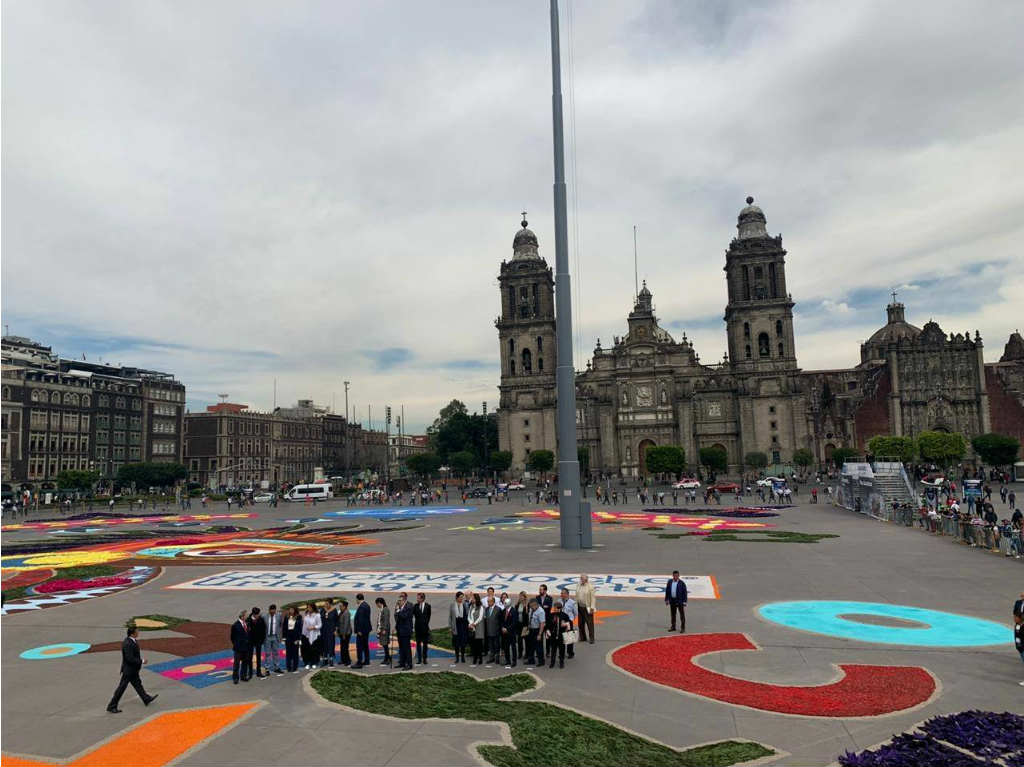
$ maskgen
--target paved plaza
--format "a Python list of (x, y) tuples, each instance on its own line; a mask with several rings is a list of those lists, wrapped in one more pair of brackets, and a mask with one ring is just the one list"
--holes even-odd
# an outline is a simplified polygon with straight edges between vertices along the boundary
[[(599, 506), (592, 551), (566, 552), (557, 547), (559, 523), (545, 507), (521, 503), (407, 509), (382, 513), (375, 507), (354, 510), (341, 503), (233, 509), (229, 518), (227, 507), (146, 513), (146, 518), (35, 524), (44, 514), (4, 521), (4, 592), (14, 583), (26, 586), (19, 599), (6, 601), (2, 621), (3, 764), (58, 763), (100, 753), (105, 764), (472, 765), (485, 761), (476, 748), (482, 743), (511, 744), (507, 724), (457, 719), (397, 719), (342, 706), (321, 696), (309, 670), (233, 685), (223, 668), (230, 624), (241, 610), (337, 594), (383, 596), (393, 603), (396, 589), (426, 590), (435, 628), (446, 626), (452, 589), (493, 584), (512, 592), (589, 573), (598, 585), (597, 643), (580, 646), (565, 668), (528, 670), (538, 679), (514, 700), (552, 702), (661, 744), (680, 749), (723, 740), (754, 741), (776, 752), (763, 762), (792, 765), (829, 764), (841, 754), (877, 745), (933, 716), (968, 710), (1024, 712), (1024, 668), (1012, 644), (1010, 610), (1024, 583), (1022, 562), (802, 498), (791, 508), (764, 510), (773, 516), (716, 513), (731, 508), (729, 500), (705, 514)], [(147, 692), (161, 696), (147, 709), (129, 687), (117, 716), (104, 711), (118, 676), (125, 621), (151, 615), (139, 636), (147, 666), (141, 673)], [(670, 635), (661, 589), (674, 568), (692, 584), (685, 634)], [(123, 576), (54, 586), (63, 567), (123, 566)], [(429, 664), (416, 674), (450, 671), (450, 653), (438, 648)], [(483, 679), (508, 676), (503, 666), (454, 668)], [(376, 663), (360, 675), (401, 675)]]

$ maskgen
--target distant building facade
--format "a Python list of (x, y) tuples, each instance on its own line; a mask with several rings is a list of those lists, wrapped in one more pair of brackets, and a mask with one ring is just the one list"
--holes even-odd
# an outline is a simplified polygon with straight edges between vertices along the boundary
[(48, 347), (19, 336), (5, 336), (2, 341), (3, 473), (4, 482), (54, 488), (59, 472), (69, 470), (93, 470), (103, 479), (112, 479), (126, 462), (181, 462), (185, 387), (171, 373), (61, 358)]
[[(626, 320), (626, 332), (604, 348), (599, 339), (585, 370), (576, 372), (577, 441), (588, 450), (593, 475), (638, 476), (646, 474), (645, 449), (666, 444), (683, 446), (689, 465), (696, 465), (701, 447), (724, 448), (731, 473), (742, 471), (746, 454), (761, 451), (773, 465), (789, 464), (796, 449), (806, 448), (823, 465), (838, 446), (865, 449), (868, 439), (879, 434), (914, 434), (933, 429), (963, 432), (968, 438), (993, 430), (1024, 440), (1024, 340), (1015, 332), (999, 363), (984, 364), (980, 334), (946, 334), (932, 321), (921, 330), (905, 321), (903, 304), (890, 304), (887, 323), (862, 345), (860, 364), (850, 369), (803, 371), (798, 366), (793, 325), (794, 301), (787, 288), (785, 252), (780, 235), (769, 235), (763, 211), (749, 197), (738, 217), (736, 234), (725, 253), (727, 301), (724, 317), (728, 352), (721, 362), (705, 364), (684, 333), (679, 341), (658, 324), (651, 291), (643, 285)], [(555, 450), (554, 303), (552, 272), (539, 253), (537, 237), (524, 222), (513, 241), (513, 258), (500, 268), (501, 314), (497, 320), (501, 363), (499, 414), (499, 447), (512, 453), (512, 471), (523, 472), (532, 449)]]

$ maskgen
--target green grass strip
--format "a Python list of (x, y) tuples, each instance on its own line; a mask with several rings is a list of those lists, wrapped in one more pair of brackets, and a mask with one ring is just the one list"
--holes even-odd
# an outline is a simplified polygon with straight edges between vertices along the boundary
[(191, 622), (191, 619), (177, 617), (160, 614), (147, 614), (133, 617), (128, 623), (133, 624), (140, 619), (146, 619), (164, 623), (164, 626), (156, 627), (138, 626), (139, 631), (155, 631), (172, 629), (182, 624)]
[(82, 580), (99, 577), (110, 576), (115, 575), (125, 570), (125, 566), (107, 565), (88, 565), (63, 568), (56, 569), (56, 574), (53, 579), (62, 580), (68, 580), (75, 579)]
[(477, 750), (485, 760), (498, 767), (545, 767), (549, 765), (592, 767), (627, 765), (634, 767), (722, 767), (771, 755), (772, 751), (758, 744), (735, 741), (727, 741), (686, 750), (677, 750), (625, 731), (613, 725), (546, 702), (500, 699), (535, 688), (535, 678), (526, 674), (515, 674), (482, 681), (470, 675), (450, 672), (368, 676), (347, 672), (319, 671), (310, 678), (313, 688), (326, 699), (365, 712), (407, 719), (437, 718), (505, 722), (509, 726), (514, 746), (480, 745)]

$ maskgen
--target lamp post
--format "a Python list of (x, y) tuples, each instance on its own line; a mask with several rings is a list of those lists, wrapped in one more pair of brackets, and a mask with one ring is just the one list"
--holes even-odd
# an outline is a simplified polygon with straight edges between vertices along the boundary
[(344, 381), (345, 415), (344, 431), (345, 443), (345, 462), (346, 482), (350, 482), (351, 467), (350, 466), (350, 445), (351, 431), (349, 427), (350, 422), (349, 419), (350, 413), (348, 399), (348, 393), (350, 385), (350, 381)]
[(560, 45), (558, 1), (550, 0), (550, 28), (551, 33), (553, 141), (554, 159), (554, 204), (556, 265), (555, 276), (557, 361), (556, 374), (557, 398), (557, 425), (560, 528), (561, 547), (572, 550), (592, 547), (589, 503), (579, 504), (580, 478), (576, 434), (575, 376), (573, 362), (570, 277), (568, 263), (568, 241), (560, 62)]

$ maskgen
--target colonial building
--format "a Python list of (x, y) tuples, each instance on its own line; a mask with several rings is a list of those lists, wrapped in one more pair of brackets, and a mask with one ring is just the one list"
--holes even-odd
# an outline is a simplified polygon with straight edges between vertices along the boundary
[[(793, 325), (793, 299), (787, 288), (785, 252), (781, 236), (768, 234), (764, 212), (748, 197), (725, 255), (727, 298), (724, 317), (728, 352), (721, 362), (705, 365), (685, 334), (678, 341), (658, 323), (651, 291), (644, 283), (626, 320), (626, 332), (605, 349), (599, 339), (585, 370), (577, 373), (577, 440), (589, 450), (590, 471), (597, 474), (631, 476), (646, 474), (645, 453), (648, 446), (681, 445), (691, 466), (703, 447), (717, 446), (725, 449), (732, 474), (741, 470), (747, 453), (764, 452), (772, 464), (787, 465), (796, 449), (807, 448), (823, 464), (840, 445), (864, 449), (868, 439), (878, 434), (916, 434), (929, 428), (959, 431), (969, 437), (992, 430), (1024, 438), (1024, 340), (1014, 334), (1000, 363), (984, 364), (980, 334), (946, 334), (932, 321), (921, 330), (905, 321), (903, 304), (892, 302), (887, 323), (862, 345), (860, 364), (850, 369), (803, 371), (798, 366)], [(501, 358), (499, 448), (513, 452), (513, 471), (522, 471), (532, 449), (555, 449), (554, 313), (552, 272), (540, 255), (537, 238), (524, 221), (513, 242), (513, 260), (502, 263), (499, 278), (502, 312), (497, 321)]]
[(67, 470), (95, 470), (102, 479), (114, 478), (123, 464), (143, 461), (182, 462), (182, 422), (185, 403), (185, 387), (171, 373), (60, 358), (51, 348), (19, 336), (5, 336), (2, 342), (3, 394), (3, 480), (43, 487), (53, 487), (58, 473)]

